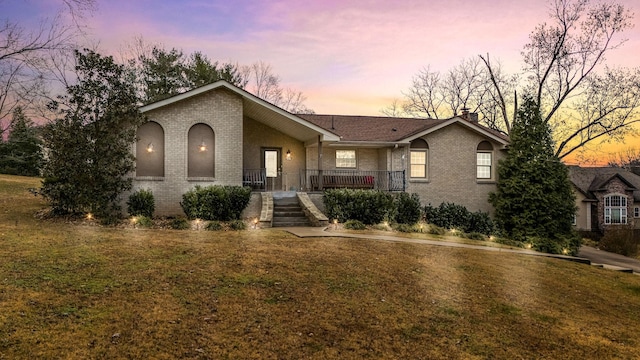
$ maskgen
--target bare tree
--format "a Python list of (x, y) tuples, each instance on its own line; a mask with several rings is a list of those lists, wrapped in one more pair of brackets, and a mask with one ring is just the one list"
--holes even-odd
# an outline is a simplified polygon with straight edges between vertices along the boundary
[[(638, 70), (606, 69), (602, 76), (595, 71), (604, 63), (606, 53), (622, 45), (626, 39), (618, 39), (621, 33), (632, 26), (632, 13), (622, 5), (612, 2), (594, 3), (589, 0), (551, 0), (550, 22), (538, 25), (530, 35), (530, 40), (522, 52), (526, 78), (525, 91), (533, 94), (540, 105), (545, 120), (554, 130), (554, 136), (557, 142), (556, 155), (562, 159), (590, 142), (600, 139), (616, 140), (632, 129), (627, 125), (637, 122), (638, 94)], [(487, 55), (483, 60), (488, 70), (493, 71)], [(500, 85), (493, 81), (496, 92), (500, 91)], [(504, 99), (500, 107), (506, 108)]]
[(640, 175), (640, 148), (629, 148), (626, 150), (610, 156), (608, 164), (609, 166), (622, 168)]
[[(58, 79), (56, 72), (57, 65), (51, 60), (57, 57), (56, 53), (69, 53), (74, 47), (75, 40), (80, 30), (77, 23), (71, 24), (65, 22), (62, 12), (53, 17), (41, 20), (37, 27), (28, 29), (17, 22), (7, 18), (1, 19), (0, 30), (0, 137), (10, 127), (12, 113), (19, 105), (27, 111), (33, 111), (35, 106), (43, 103), (42, 99), (47, 96), (52, 83)], [(80, 14), (94, 6), (94, 0), (63, 0), (63, 4), (68, 12), (76, 19)]]
[(439, 72), (433, 71), (428, 67), (422, 69), (418, 74), (413, 77), (412, 84), (406, 93), (403, 93), (406, 99), (403, 108), (406, 113), (411, 116), (437, 119), (449, 116), (454, 114), (447, 114), (443, 112), (445, 101), (445, 95), (441, 90), (443, 87)]
[(550, 0), (550, 18), (534, 29), (522, 51), (524, 70), (522, 74), (509, 75), (501, 71), (499, 63), (492, 62), (488, 54), (479, 56), (481, 70), (477, 62), (466, 60), (452, 69), (444, 76), (437, 72), (422, 70), (414, 78), (406, 98), (405, 109), (407, 113), (435, 118), (455, 115), (461, 106), (477, 111), (482, 122), (488, 126), (506, 133), (510, 133), (517, 108), (516, 88), (522, 93), (532, 94), (540, 106), (544, 119), (553, 130), (556, 143), (556, 156), (563, 158), (581, 149), (587, 144), (621, 139), (632, 130), (631, 124), (638, 122), (640, 75), (638, 69), (611, 69), (604, 67), (605, 56), (608, 52), (621, 46), (625, 41), (620, 34), (632, 26), (632, 13), (622, 5), (612, 2), (595, 2), (591, 0)]
[[(506, 96), (501, 93), (505, 89), (509, 95), (513, 92), (517, 80), (516, 76), (508, 76), (503, 73), (499, 64), (488, 68), (480, 61), (486, 58), (470, 58), (462, 61), (444, 74), (424, 68), (412, 79), (412, 84), (405, 94), (405, 101), (401, 104), (396, 103), (382, 111), (386, 114), (392, 110), (397, 114), (404, 113), (404, 115), (437, 119), (448, 118), (460, 113), (464, 109), (478, 113), (482, 122), (495, 129), (508, 133), (510, 128), (510, 124), (506, 116), (509, 102), (513, 100), (511, 96)], [(493, 86), (492, 81), (499, 86)]]
[(403, 108), (402, 100), (395, 98), (390, 105), (380, 110), (381, 113), (389, 117), (401, 117), (405, 115), (407, 115), (406, 114)]
[(290, 88), (282, 88), (280, 82), (281, 80), (279, 76), (274, 74), (271, 65), (262, 61), (258, 61), (248, 66), (244, 66), (240, 74), (246, 82), (246, 89), (254, 95), (288, 111), (294, 113), (313, 113), (313, 110), (304, 105), (306, 98), (302, 92), (294, 90)]

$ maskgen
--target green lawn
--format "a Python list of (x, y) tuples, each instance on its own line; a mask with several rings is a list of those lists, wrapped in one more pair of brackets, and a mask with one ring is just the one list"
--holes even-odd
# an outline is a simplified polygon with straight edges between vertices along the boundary
[(219, 232), (107, 228), (81, 222), (37, 220), (33, 215), (46, 205), (26, 190), (39, 185), (38, 179), (0, 176), (0, 359), (54, 358), (217, 359), (387, 358), (402, 359), (561, 359), (640, 359), (640, 276), (615, 272), (548, 258), (412, 244), (337, 238), (300, 239), (278, 230)]

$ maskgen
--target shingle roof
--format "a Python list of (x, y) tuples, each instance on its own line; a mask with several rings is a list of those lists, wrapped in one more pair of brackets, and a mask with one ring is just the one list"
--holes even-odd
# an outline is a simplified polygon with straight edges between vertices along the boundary
[[(360, 141), (383, 142), (393, 142), (402, 140), (411, 136), (438, 126), (451, 120), (452, 119), (427, 119), (372, 116), (323, 115), (311, 114), (299, 114), (297, 116), (340, 136), (342, 141)], [(505, 136), (476, 123), (469, 123), (473, 126), (488, 132), (506, 141), (507, 139)]]
[(569, 166), (570, 179), (577, 188), (590, 199), (595, 199), (593, 192), (600, 190), (603, 186), (613, 178), (617, 176), (621, 178), (633, 191), (635, 201), (640, 201), (640, 176), (621, 168), (609, 167), (589, 167)]

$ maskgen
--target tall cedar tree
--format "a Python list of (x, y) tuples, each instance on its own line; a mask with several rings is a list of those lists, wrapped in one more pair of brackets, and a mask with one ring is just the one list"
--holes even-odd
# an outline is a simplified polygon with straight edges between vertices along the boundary
[[(78, 84), (67, 87), (67, 94), (60, 100), (70, 106), (60, 111), (63, 116), (47, 126), (44, 133), (44, 141), (48, 151), (48, 159), (43, 172), (44, 178), (42, 192), (50, 202), (54, 213), (69, 213), (92, 212), (100, 216), (110, 216), (120, 212), (119, 197), (122, 192), (131, 188), (131, 179), (125, 176), (134, 170), (134, 158), (130, 150), (131, 145), (135, 140), (135, 128), (145, 120), (137, 108), (138, 101), (133, 84), (128, 77), (124, 66), (116, 64), (112, 57), (104, 57), (95, 52), (86, 49), (82, 51), (76, 51)], [(54, 109), (60, 108), (58, 102), (49, 105)]]
[(41, 145), (42, 143), (37, 135), (37, 131), (32, 121), (25, 116), (21, 107), (16, 107), (13, 113), (9, 136), (6, 142), (0, 142), (0, 173), (27, 176), (36, 176), (40, 175), (40, 167), (42, 166), (43, 158)]
[(560, 242), (572, 236), (572, 220), (576, 210), (575, 199), (568, 177), (568, 170), (554, 154), (554, 145), (551, 135), (551, 128), (543, 121), (538, 105), (532, 97), (526, 97), (518, 112), (511, 134), (511, 144), (507, 156), (498, 165), (499, 178), (496, 192), (491, 194), (489, 200), (495, 208), (496, 223), (506, 236), (519, 241), (528, 241), (533, 237)]

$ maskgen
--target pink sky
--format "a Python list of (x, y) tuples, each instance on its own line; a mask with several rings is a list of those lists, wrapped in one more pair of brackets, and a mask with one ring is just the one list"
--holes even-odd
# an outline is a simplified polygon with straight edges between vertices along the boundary
[[(374, 0), (308, 0), (304, 1), (286, 0), (253, 1), (249, 0), (99, 0), (97, 10), (86, 20), (89, 26), (87, 41), (98, 44), (101, 52), (115, 54), (126, 43), (139, 35), (150, 43), (161, 43), (167, 48), (181, 48), (187, 53), (197, 50), (207, 54), (212, 60), (248, 64), (261, 60), (271, 64), (275, 72), (281, 76), (283, 85), (302, 91), (308, 98), (307, 105), (318, 113), (376, 115), (395, 98), (401, 98), (416, 73), (427, 65), (433, 70), (445, 71), (465, 58), (488, 53), (508, 70), (517, 71), (521, 65), (520, 52), (534, 26), (547, 19), (548, 2), (541, 0), (524, 2), (508, 0), (413, 0), (394, 1)], [(0, 13), (9, 17), (27, 16), (32, 19), (50, 14), (61, 0), (0, 0)], [(608, 63), (615, 66), (638, 67), (640, 51), (640, 27), (636, 26), (624, 34), (628, 41), (623, 47), (608, 55)], [(617, 0), (636, 13), (635, 23), (640, 15), (640, 5), (637, 0)], [(634, 137), (635, 147), (639, 147), (638, 139)]]

